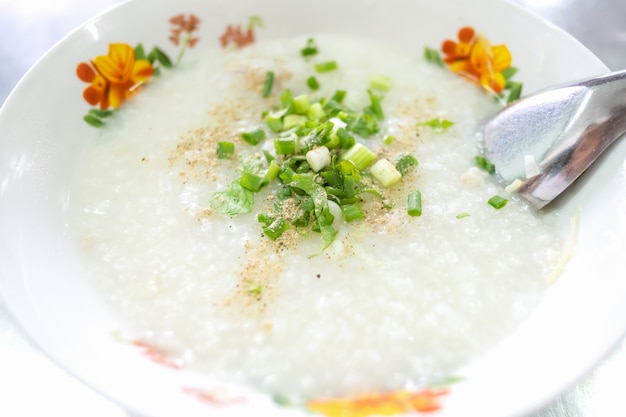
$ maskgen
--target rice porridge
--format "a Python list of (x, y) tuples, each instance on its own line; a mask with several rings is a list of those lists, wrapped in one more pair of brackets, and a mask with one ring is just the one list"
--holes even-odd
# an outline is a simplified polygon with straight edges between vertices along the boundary
[[(478, 124), (500, 107), (493, 98), (462, 78), (423, 60), (419, 53), (402, 51), (361, 39), (315, 35), (320, 53), (308, 60), (299, 55), (308, 38), (266, 41), (238, 50), (206, 50), (146, 86), (102, 130), (99, 139), (88, 144), (71, 194), (72, 228), (90, 279), (135, 337), (155, 346), (186, 366), (237, 383), (295, 398), (425, 386), (453, 376), (455, 372), (513, 330), (538, 304), (561, 254), (562, 239), (555, 226), (513, 195), (507, 194), (488, 173), (476, 167), (475, 156), (479, 154)], [(271, 140), (279, 135), (266, 127), (263, 113), (281, 107), (281, 94), (288, 89), (294, 97), (305, 93), (311, 103), (344, 90), (343, 107), (359, 110), (372, 105), (371, 76), (381, 74), (392, 83), (388, 91), (376, 94), (385, 113), (372, 137), (352, 136), (382, 160), (412, 154), (418, 161), (394, 184), (383, 188), (364, 171), (373, 191), (358, 196), (365, 218), (347, 222), (332, 204), (334, 241), (325, 243), (322, 232), (291, 227), (274, 240), (268, 238), (257, 216), (273, 208), (278, 187), (274, 181), (257, 192), (250, 212), (224, 216), (212, 202), (241, 175), (241, 163), (253, 163), (266, 169), (275, 153)], [(421, 196), (421, 216), (407, 214), (407, 194), (418, 189)], [(247, 144), (240, 135), (262, 127), (268, 139), (256, 145)], [(235, 144), (234, 156), (218, 160), (215, 153), (219, 141)], [(486, 202), (496, 194), (508, 198), (508, 205), (497, 210)], [(316, 73), (314, 63), (336, 61), (338, 69)], [(262, 94), (268, 70), (275, 74), (269, 97)], [(433, 120), (450, 121), (455, 124), (445, 128), (426, 123)], [(317, 91), (306, 86), (311, 75), (320, 83)]]

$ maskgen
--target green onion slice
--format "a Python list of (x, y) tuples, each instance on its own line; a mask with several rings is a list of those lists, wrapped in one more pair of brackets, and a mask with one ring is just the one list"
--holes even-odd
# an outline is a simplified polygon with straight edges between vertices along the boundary
[(251, 145), (256, 145), (266, 138), (266, 134), (264, 130), (260, 127), (250, 132), (242, 132), (241, 136), (243, 140)]
[(421, 192), (418, 190), (413, 190), (408, 193), (407, 211), (410, 216), (416, 217), (421, 216), (422, 212), (422, 201)]
[(318, 63), (314, 65), (315, 69), (318, 73), (323, 73), (332, 71), (338, 69), (338, 65), (336, 61), (325, 61), (327, 62)]
[(507, 205), (508, 201), (507, 199), (497, 195), (495, 195), (488, 200), (488, 204), (492, 206), (493, 208), (497, 209), (501, 209)]
[(234, 154), (235, 146), (232, 142), (224, 141), (222, 141), (217, 143), (217, 155), (218, 159), (228, 159)]
[(262, 96), (265, 97), (269, 97), (269, 94), (270, 96), (273, 85), (275, 76), (274, 72), (270, 71), (269, 70), (266, 74), (265, 80), (264, 82)]

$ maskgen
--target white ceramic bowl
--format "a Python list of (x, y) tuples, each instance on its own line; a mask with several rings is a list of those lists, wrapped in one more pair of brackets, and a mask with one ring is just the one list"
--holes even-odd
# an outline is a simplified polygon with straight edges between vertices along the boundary
[[(241, 387), (230, 387), (225, 399), (238, 400), (228, 406), (214, 406), (181, 387), (216, 387), (210, 377), (185, 371), (173, 371), (147, 360), (136, 348), (116, 342), (110, 332), (123, 328), (84, 279), (67, 230), (70, 182), (82, 148), (97, 132), (81, 120), (86, 108), (81, 93), (85, 85), (75, 78), (76, 64), (105, 53), (111, 41), (160, 46), (174, 55), (176, 50), (168, 43), (170, 17), (191, 12), (203, 20), (198, 34), (202, 42), (216, 42), (228, 23), (245, 23), (250, 15), (261, 15), (265, 25), (259, 36), (268, 38), (328, 31), (343, 32), (392, 42), (420, 54), (425, 45), (437, 47), (443, 39), (453, 37), (461, 26), (472, 25), (496, 42), (508, 45), (527, 93), (560, 82), (603, 73), (608, 69), (578, 42), (536, 16), (502, 0), (440, 0), (436, 1), (376, 0), (310, 1), (132, 0), (92, 20), (66, 38), (39, 61), (17, 86), (0, 112), (0, 293), (11, 314), (38, 346), (71, 374), (136, 414), (150, 417), (195, 416), (305, 415), (300, 409), (280, 408), (271, 399)], [(464, 371), (465, 380), (453, 385), (437, 416), (511, 416), (530, 412), (562, 392), (601, 359), (621, 337), (626, 327), (626, 255), (626, 190), (625, 169), (626, 141), (614, 146), (561, 203), (563, 213), (579, 211), (577, 242), (573, 256), (560, 280), (552, 286), (537, 312), (518, 331)]]

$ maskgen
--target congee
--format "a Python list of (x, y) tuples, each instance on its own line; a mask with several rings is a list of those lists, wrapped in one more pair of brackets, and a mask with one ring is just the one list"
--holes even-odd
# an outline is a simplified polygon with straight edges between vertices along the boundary
[[(563, 242), (554, 219), (535, 212), (475, 162), (480, 152), (480, 123), (501, 105), (475, 84), (425, 60), (421, 54), (346, 36), (317, 36), (261, 41), (244, 49), (196, 49), (181, 64), (143, 87), (98, 133), (99, 137), (87, 145), (71, 195), (72, 229), (90, 280), (120, 318), (131, 337), (155, 347), (185, 367), (265, 391), (297, 398), (421, 387), (449, 378), (512, 331), (537, 306), (561, 256)], [(318, 51), (313, 57), (301, 55), (306, 45)]]

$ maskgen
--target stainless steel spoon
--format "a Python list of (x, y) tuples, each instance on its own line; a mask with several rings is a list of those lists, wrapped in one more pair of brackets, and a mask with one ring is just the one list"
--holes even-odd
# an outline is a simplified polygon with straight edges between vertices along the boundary
[(620, 71), (541, 91), (528, 96), (508, 105), (487, 122), (483, 127), (485, 155), (495, 166), (497, 172), (507, 184), (514, 184), (519, 194), (539, 209), (548, 204), (572, 184), (609, 146), (626, 132), (626, 71)]

